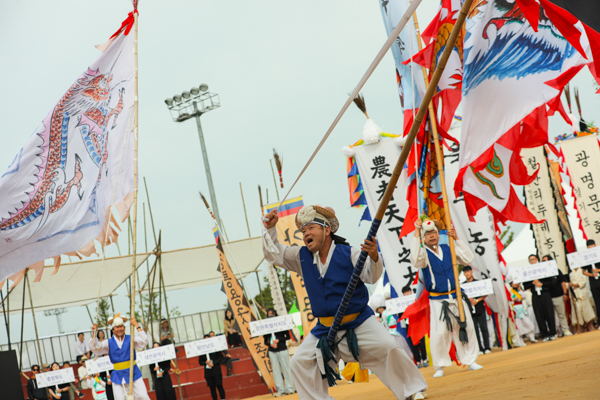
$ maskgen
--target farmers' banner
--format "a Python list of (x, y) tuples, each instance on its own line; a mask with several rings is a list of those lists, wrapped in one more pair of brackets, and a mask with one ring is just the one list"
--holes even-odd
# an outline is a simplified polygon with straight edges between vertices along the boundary
[[(133, 199), (134, 134), (132, 130), (132, 116), (134, 97), (134, 35), (127, 30), (119, 33), (106, 49), (72, 84), (17, 153), (6, 171), (0, 177), (0, 281), (33, 264), (55, 256), (56, 267), (60, 262), (59, 255), (78, 251), (87, 256), (95, 251), (94, 238), (105, 245), (115, 241), (118, 235), (109, 222), (115, 222), (110, 209), (113, 199), (122, 221), (127, 218)], [(109, 234), (105, 244), (106, 229)]]
[(569, 176), (575, 197), (575, 205), (581, 221), (580, 227), (582, 230), (586, 239), (593, 239), (596, 243), (600, 243), (600, 150), (598, 140), (595, 136), (590, 135), (561, 142), (561, 152), (564, 160), (567, 166), (567, 172)]
[[(279, 221), (276, 225), (279, 242), (288, 246), (304, 246), (302, 233), (297, 228), (295, 222), (296, 215), (303, 205), (302, 195), (285, 201), (278, 210)], [(306, 337), (313, 327), (316, 325), (317, 321), (312, 312), (312, 309), (302, 276), (291, 271), (290, 274), (297, 298), (298, 306), (301, 312), (304, 337)], [(267, 213), (276, 208), (280, 203), (274, 203), (265, 206)]]
[[(475, 279), (481, 280), (491, 279), (494, 292), (484, 300), (492, 310), (504, 316), (508, 316), (508, 302), (504, 285), (504, 279), (499, 266), (498, 253), (496, 245), (494, 219), (492, 214), (486, 206), (478, 210), (473, 222), (468, 217), (464, 199), (461, 192), (457, 198), (453, 190), (448, 190), (448, 200), (453, 224), (459, 239), (468, 245), (475, 257), (471, 265)], [(451, 149), (445, 149), (444, 160), (446, 182), (453, 182), (459, 174), (459, 162), (460, 144), (452, 143)], [(456, 122), (448, 133), (460, 141), (460, 125)]]
[(521, 155), (527, 167), (528, 172), (531, 176), (538, 169), (537, 175), (532, 183), (524, 187), (525, 198), (527, 207), (538, 220), (543, 222), (530, 225), (533, 232), (536, 243), (536, 248), (540, 258), (546, 255), (551, 255), (553, 259), (557, 261), (558, 268), (564, 273), (568, 274), (568, 269), (566, 261), (566, 253), (561, 230), (559, 226), (558, 214), (555, 205), (554, 191), (552, 185), (550, 173), (544, 148), (545, 147), (541, 146), (536, 148), (521, 150)]
[[(406, 175), (406, 168), (400, 177), (392, 198), (384, 215), (377, 237), (379, 246), (390, 282), (397, 293), (402, 293), (402, 288), (413, 283), (416, 272), (409, 260), (411, 246), (414, 236), (410, 235), (400, 239), (400, 234), (408, 208), (408, 203), (406, 199), (406, 189), (408, 185)], [(368, 209), (374, 213), (378, 208), (391, 176), (393, 169), (400, 154), (400, 149), (393, 139), (382, 138), (379, 142), (372, 144), (365, 144), (353, 147), (355, 164), (357, 168), (356, 174), (359, 176)]]
[(282, 292), (278, 275), (275, 267), (271, 265), (267, 265), (268, 277), (273, 302), (273, 306), (276, 311), (278, 315), (282, 316), (288, 314), (286, 307), (284, 298)]
[(268, 349), (265, 345), (262, 337), (252, 337), (250, 329), (250, 322), (256, 320), (254, 313), (246, 299), (240, 284), (234, 275), (224, 253), (220, 238), (219, 228), (215, 228), (216, 246), (219, 257), (219, 270), (222, 276), (223, 284), (223, 289), (226, 294), (242, 336), (243, 335), (245, 344), (250, 352), (253, 360), (260, 372), (260, 374), (269, 388), (273, 391), (275, 386), (272, 373), (272, 366), (268, 354)]
[(566, 210), (566, 205), (564, 197), (565, 192), (562, 186), (562, 179), (560, 175), (561, 168), (559, 163), (551, 160), (547, 158), (550, 175), (555, 202), (559, 225), (565, 244), (567, 252), (575, 252), (576, 250), (572, 230), (568, 218), (568, 214)]

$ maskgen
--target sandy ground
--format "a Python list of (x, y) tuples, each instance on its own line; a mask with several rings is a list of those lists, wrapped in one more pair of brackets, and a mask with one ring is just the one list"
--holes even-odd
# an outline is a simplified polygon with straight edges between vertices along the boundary
[[(596, 331), (563, 338), (553, 342), (529, 344), (525, 347), (505, 351), (495, 350), (490, 354), (478, 358), (477, 362), (484, 366), (483, 370), (471, 372), (461, 366), (453, 366), (445, 369), (444, 378), (433, 379), (434, 369), (430, 367), (421, 370), (429, 386), (428, 394), (430, 400), (443, 399), (569, 399), (600, 399), (600, 331)], [(347, 399), (374, 399), (391, 400), (396, 397), (372, 373), (370, 382), (349, 384), (343, 380), (339, 385), (330, 389), (329, 393), (338, 400)], [(270, 395), (253, 397), (253, 400), (263, 400), (272, 399)], [(295, 395), (281, 397), (286, 400), (294, 400), (299, 398)]]

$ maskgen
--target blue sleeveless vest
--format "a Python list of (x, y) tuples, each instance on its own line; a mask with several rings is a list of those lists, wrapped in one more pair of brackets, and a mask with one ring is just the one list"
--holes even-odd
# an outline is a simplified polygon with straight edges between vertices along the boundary
[[(110, 360), (113, 365), (130, 360), (130, 335), (125, 335), (122, 346), (119, 350), (119, 347), (114, 336), (109, 339), (109, 353), (108, 353)], [(111, 375), (111, 380), (116, 384), (122, 385), (123, 378), (127, 384), (129, 381), (129, 368), (121, 370), (114, 369)], [(134, 381), (141, 378), (141, 371), (136, 364), (134, 367)], [(136, 354), (134, 350), (134, 361), (136, 357)]]
[[(314, 317), (331, 317), (335, 316), (353, 272), (354, 268), (351, 258), (351, 246), (336, 245), (325, 276), (321, 277), (318, 265), (314, 263), (314, 254), (303, 245), (299, 254), (304, 282), (311, 305)], [(355, 320), (342, 325), (340, 331), (358, 327), (368, 318), (374, 314), (373, 310), (368, 306), (369, 293), (364, 283), (360, 279), (346, 311), (345, 315), (360, 313)], [(329, 328), (319, 323), (310, 332), (319, 339), (329, 332)]]
[[(449, 246), (445, 244), (438, 245), (443, 253), (443, 260), (441, 260), (434, 254), (430, 250), (426, 250), (431, 269), (428, 267), (421, 269), (425, 286), (428, 292), (443, 293), (455, 290), (455, 284), (451, 258), (451, 254)], [(441, 300), (451, 298), (456, 298), (456, 294), (454, 292), (452, 295), (432, 296), (428, 296), (431, 299)], [(433, 280), (435, 280), (435, 289), (433, 286)], [(431, 276), (431, 271), (433, 271), (434, 277)]]

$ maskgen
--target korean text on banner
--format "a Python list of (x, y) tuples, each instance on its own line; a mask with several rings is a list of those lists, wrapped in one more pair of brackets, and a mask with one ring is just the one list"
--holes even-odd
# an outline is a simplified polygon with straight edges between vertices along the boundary
[(598, 139), (594, 136), (590, 135), (561, 142), (561, 151), (567, 165), (567, 169), (576, 199), (575, 200), (576, 208), (581, 219), (583, 232), (586, 239), (593, 239), (596, 243), (600, 243), (600, 150)]
[(486, 279), (482, 280), (478, 280), (471, 282), (467, 282), (461, 283), (461, 288), (464, 293), (470, 298), (481, 297), (493, 294), (494, 291), (491, 279)]
[[(288, 246), (304, 246), (302, 233), (298, 230), (295, 224), (295, 216), (304, 205), (302, 195), (285, 201), (278, 210), (279, 221), (276, 226), (278, 238), (281, 243)], [(290, 272), (290, 276), (296, 293), (298, 306), (302, 315), (302, 321), (304, 336), (305, 338), (312, 328), (316, 325), (317, 321), (312, 312), (312, 308), (308, 296), (302, 276), (294, 272)], [(266, 204), (266, 211), (269, 212), (277, 207), (280, 203)]]
[(146, 350), (142, 352), (137, 352), (137, 362), (138, 366), (148, 365), (156, 363), (163, 361), (175, 359), (176, 357), (175, 348), (173, 344), (168, 345), (159, 347)]
[(514, 278), (513, 283), (520, 283), (532, 281), (538, 279), (542, 279), (558, 275), (558, 269), (557, 264), (555, 260), (551, 260), (549, 261), (543, 262), (535, 264), (531, 264), (526, 266), (520, 267), (511, 267), (512, 275)]
[(527, 167), (528, 175), (533, 175), (534, 171), (539, 168), (538, 174), (531, 184), (524, 186), (526, 206), (535, 217), (542, 222), (537, 224), (531, 224), (535, 239), (537, 251), (540, 256), (551, 255), (554, 260), (556, 260), (559, 268), (564, 274), (568, 273), (565, 250), (562, 233), (560, 227), (558, 214), (555, 205), (554, 191), (552, 185), (547, 159), (543, 146), (534, 148), (521, 150), (521, 155)]
[(44, 373), (40, 373), (36, 375), (37, 384), (39, 388), (45, 387), (49, 387), (71, 382), (75, 382), (75, 378), (72, 366), (71, 368), (52, 371)]
[(600, 262), (600, 246), (594, 247), (577, 252), (567, 254), (568, 263), (571, 270), (592, 265)]
[(223, 334), (218, 336), (199, 340), (193, 342), (185, 343), (184, 346), (186, 357), (189, 358), (201, 355), (208, 354), (220, 351), (227, 350), (228, 346), (226, 338)]
[(406, 296), (402, 296), (386, 300), (386, 310), (391, 314), (396, 314), (404, 312), (409, 305), (415, 302), (416, 294)]
[(219, 234), (217, 241), (217, 249), (220, 261), (219, 266), (223, 281), (223, 287), (242, 335), (247, 348), (251, 354), (252, 358), (267, 386), (271, 389), (275, 387), (272, 371), (272, 366), (268, 354), (268, 349), (263, 342), (262, 338), (252, 337), (250, 331), (250, 322), (256, 320), (256, 318), (245, 296), (240, 284), (234, 275), (224, 253)]
[(282, 316), (274, 317), (258, 321), (254, 321), (250, 322), (250, 330), (253, 337), (260, 336), (267, 334), (284, 331), (290, 330), (294, 328), (293, 320), (291, 315), (286, 315)]
[[(408, 185), (406, 172), (404, 168), (382, 221), (377, 237), (379, 246), (390, 282), (398, 294), (402, 292), (402, 288), (413, 283), (417, 272), (409, 261), (411, 245), (414, 239), (414, 235), (409, 235), (403, 238), (399, 237), (408, 209), (408, 202), (406, 198), (406, 189)], [(378, 208), (391, 176), (394, 165), (400, 154), (400, 149), (395, 143), (393, 139), (383, 139), (378, 143), (354, 147), (356, 162), (368, 207), (374, 212)]]
[(110, 371), (114, 369), (113, 365), (110, 360), (109, 356), (103, 356), (105, 357), (100, 357), (95, 360), (86, 360), (85, 364), (88, 374), (94, 374), (96, 373)]

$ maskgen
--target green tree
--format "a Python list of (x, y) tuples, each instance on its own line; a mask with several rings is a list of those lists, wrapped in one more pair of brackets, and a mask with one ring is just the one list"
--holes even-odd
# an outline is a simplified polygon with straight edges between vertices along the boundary
[[(152, 309), (152, 321), (159, 321), (163, 318), (166, 318), (166, 309), (164, 300), (164, 296), (161, 303), (159, 300), (159, 292), (154, 292), (152, 298), (153, 296)], [(136, 297), (136, 307), (135, 318), (139, 321), (143, 321), (147, 326), (147, 322), (141, 315), (147, 316), (149, 309), (149, 294), (142, 294), (143, 308), (143, 314), (142, 312), (141, 305), (138, 297)], [(169, 317), (173, 318), (177, 317), (181, 315), (181, 313), (178, 306), (174, 307), (170, 307), (169, 313)]]
[[(292, 287), (291, 278), (288, 272), (280, 268), (276, 268), (276, 270), (282, 291), (286, 308), (286, 311), (290, 309), (296, 300), (296, 294)], [(271, 288), (268, 277), (262, 278), (265, 284), (259, 294), (252, 299), (255, 302), (260, 306), (258, 307), (263, 317), (265, 317), (266, 309), (274, 307), (273, 300), (271, 293)]]
[(514, 234), (511, 230), (512, 227), (509, 224), (504, 231), (501, 234), (499, 238), (500, 240), (503, 244), (505, 249), (511, 244), (513, 240)]

